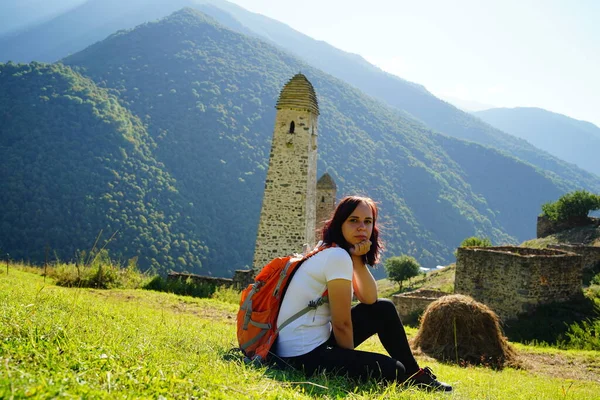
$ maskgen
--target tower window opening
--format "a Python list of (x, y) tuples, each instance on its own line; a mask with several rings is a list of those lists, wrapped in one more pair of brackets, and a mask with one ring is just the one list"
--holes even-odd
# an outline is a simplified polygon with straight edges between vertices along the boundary
[(325, 202), (325, 198), (323, 195), (322, 198), (321, 202), (324, 203)]
[(291, 134), (295, 133), (295, 125), (294, 121), (291, 121), (290, 126), (289, 133)]

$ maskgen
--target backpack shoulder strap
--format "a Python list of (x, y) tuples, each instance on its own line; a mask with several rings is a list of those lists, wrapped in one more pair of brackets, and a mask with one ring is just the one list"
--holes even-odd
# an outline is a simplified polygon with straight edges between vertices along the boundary
[(280, 325), (277, 327), (276, 334), (292, 322), (310, 311), (315, 309), (324, 304), (328, 303), (327, 289), (322, 296), (318, 299), (314, 301), (309, 302), (309, 305), (304, 308), (290, 317)]

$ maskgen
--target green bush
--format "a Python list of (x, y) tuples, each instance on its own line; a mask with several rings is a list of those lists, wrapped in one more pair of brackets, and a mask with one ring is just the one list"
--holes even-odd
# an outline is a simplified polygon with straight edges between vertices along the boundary
[(565, 333), (566, 339), (560, 343), (559, 347), (567, 349), (574, 349), (587, 350), (600, 351), (600, 319), (591, 320), (589, 319), (578, 323), (571, 324), (568, 331)]
[[(492, 243), (490, 239), (488, 238), (482, 238), (474, 236), (473, 236), (463, 240), (459, 246), (460, 247), (491, 247)], [(454, 252), (454, 256), (457, 256), (457, 252), (456, 249)]]
[(419, 275), (420, 271), (420, 265), (414, 257), (406, 255), (399, 256), (391, 257), (385, 261), (384, 266), (389, 280), (393, 281), (399, 284), (401, 291), (403, 281)]
[(569, 193), (562, 196), (555, 202), (546, 203), (542, 205), (542, 216), (545, 216), (551, 220), (556, 221), (566, 220), (573, 217), (587, 217), (590, 211), (596, 210), (600, 209), (600, 196), (583, 190)]
[[(600, 330), (600, 293), (592, 286), (584, 291), (584, 297), (561, 302), (539, 305), (531, 312), (520, 315), (515, 319), (504, 325), (505, 334), (511, 342), (519, 342), (527, 344), (539, 344), (543, 343), (547, 346), (557, 347), (563, 349), (588, 349), (598, 345)], [(590, 347), (585, 346), (588, 341)]]
[(489, 238), (481, 238), (473, 236), (465, 239), (462, 241), (459, 247), (488, 247), (492, 246), (492, 244)]
[(120, 288), (125, 288), (136, 289), (144, 286), (150, 278), (146, 274), (139, 272), (135, 266), (129, 266), (121, 269), (118, 265), (110, 264), (99, 264), (88, 267), (76, 264), (60, 264), (52, 268), (48, 271), (48, 275), (55, 279), (56, 284), (60, 286), (73, 287), (82, 287), (103, 289)]
[(87, 256), (85, 252), (79, 252), (76, 263), (61, 263), (57, 264), (48, 270), (48, 276), (54, 278), (57, 285), (69, 287), (81, 287), (105, 289), (118, 288), (129, 288), (134, 289), (139, 288), (146, 284), (150, 277), (146, 274), (139, 271), (137, 267), (137, 258), (129, 259), (127, 267), (123, 268), (110, 259), (109, 253), (105, 248), (97, 252), (95, 256)]
[(160, 276), (156, 276), (143, 287), (143, 289), (159, 291), (195, 297), (206, 298), (212, 297), (217, 290), (216, 285), (195, 282), (194, 280), (190, 278), (184, 279), (180, 277), (177, 279), (166, 279)]

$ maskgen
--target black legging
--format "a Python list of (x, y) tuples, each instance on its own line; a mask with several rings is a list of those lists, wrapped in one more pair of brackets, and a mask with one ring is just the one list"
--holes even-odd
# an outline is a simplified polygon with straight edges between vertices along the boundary
[(402, 382), (409, 376), (418, 371), (419, 367), (410, 349), (404, 328), (393, 303), (386, 299), (378, 299), (374, 304), (370, 305), (359, 303), (351, 309), (353, 328), (354, 345), (358, 346), (375, 333), (379, 335), (380, 341), (390, 356), (377, 353), (346, 349), (338, 346), (332, 333), (328, 341), (310, 352), (299, 356), (282, 358), (285, 362), (294, 367), (303, 370), (308, 375), (325, 370), (360, 380), (371, 378), (390, 382), (395, 381)]

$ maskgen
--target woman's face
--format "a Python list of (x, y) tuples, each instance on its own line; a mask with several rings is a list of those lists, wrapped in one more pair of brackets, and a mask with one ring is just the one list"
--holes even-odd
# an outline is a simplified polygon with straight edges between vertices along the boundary
[(351, 245), (356, 244), (371, 238), (373, 228), (374, 220), (372, 211), (368, 204), (361, 202), (344, 222), (342, 225), (342, 234), (345, 240)]

